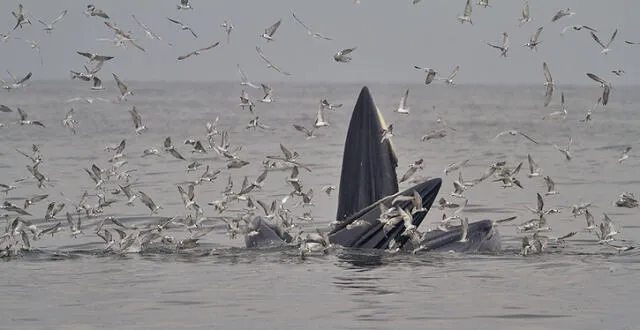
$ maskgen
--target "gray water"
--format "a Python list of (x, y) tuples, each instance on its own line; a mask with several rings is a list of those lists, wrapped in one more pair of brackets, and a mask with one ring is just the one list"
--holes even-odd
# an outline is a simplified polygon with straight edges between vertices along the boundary
[[(472, 220), (505, 218), (516, 214), (518, 220), (500, 225), (503, 251), (493, 254), (424, 253), (420, 254), (374, 254), (369, 251), (336, 250), (328, 254), (301, 258), (295, 248), (247, 252), (242, 239), (229, 239), (220, 215), (206, 203), (219, 198), (230, 172), (237, 190), (245, 174), (251, 180), (261, 173), (264, 156), (280, 154), (279, 143), (300, 154), (300, 160), (310, 166), (313, 172), (300, 171), (304, 188), (314, 188), (314, 208), (288, 206), (298, 215), (311, 210), (315, 223), (300, 223), (309, 231), (327, 226), (335, 216), (337, 192), (329, 197), (320, 191), (321, 185), (339, 183), (342, 150), (348, 121), (361, 85), (316, 85), (273, 84), (276, 102), (256, 106), (261, 122), (273, 129), (249, 131), (244, 127), (253, 116), (237, 106), (242, 87), (235, 83), (128, 83), (136, 94), (126, 103), (65, 103), (76, 96), (98, 96), (116, 100), (117, 91), (111, 86), (103, 93), (93, 94), (82, 83), (34, 82), (32, 86), (2, 94), (1, 104), (24, 109), (33, 120), (41, 120), (47, 127), (16, 125), (17, 113), (1, 113), (0, 184), (26, 177), (6, 198), (21, 206), (24, 198), (45, 192), (50, 198), (28, 208), (32, 217), (23, 217), (46, 228), (57, 221), (42, 222), (49, 201), (68, 203), (59, 218), (67, 230), (32, 242), (32, 249), (2, 261), (0, 327), (7, 329), (151, 329), (168, 328), (217, 329), (282, 328), (401, 329), (409, 328), (460, 329), (484, 328), (507, 329), (637, 329), (639, 250), (620, 253), (596, 242), (595, 236), (585, 230), (584, 216), (573, 218), (569, 206), (589, 201), (598, 224), (606, 212), (621, 229), (616, 244), (636, 245), (640, 238), (638, 209), (617, 208), (613, 203), (625, 190), (639, 194), (636, 148), (621, 165), (617, 161), (625, 145), (636, 145), (640, 137), (637, 87), (615, 88), (606, 111), (597, 107), (589, 124), (578, 122), (602, 91), (597, 87), (565, 87), (569, 115), (566, 120), (542, 121), (542, 115), (559, 109), (559, 94), (549, 108), (543, 108), (544, 86), (520, 86), (368, 85), (387, 122), (394, 124), (394, 143), (399, 159), (399, 176), (415, 159), (425, 158), (425, 168), (416, 175), (444, 178), (440, 195), (448, 199), (456, 173), (442, 174), (446, 165), (468, 158), (471, 162), (462, 170), (465, 180), (477, 178), (495, 161), (506, 159), (511, 166), (526, 161), (518, 176), (525, 188), (502, 188), (498, 182), (484, 182), (466, 191), (470, 205), (462, 212)], [(96, 218), (82, 220), (84, 235), (71, 238), (64, 215), (85, 190), (95, 193), (94, 185), (83, 169), (95, 164), (107, 169), (111, 155), (103, 147), (127, 139), (126, 154), (134, 185), (164, 207), (157, 216), (166, 217), (187, 215), (175, 185), (198, 177), (204, 168), (187, 174), (185, 162), (168, 156), (141, 158), (142, 150), (153, 147), (161, 150), (164, 137), (171, 136), (176, 147), (189, 161), (195, 159), (223, 171), (215, 182), (196, 186), (196, 198), (215, 229), (200, 240), (197, 248), (178, 251), (154, 250), (123, 254), (101, 252), (105, 243), (93, 233), (96, 222), (111, 214), (132, 225), (158, 222), (138, 200), (133, 208), (126, 206), (121, 196), (110, 196), (115, 184), (107, 184), (106, 195), (119, 200)], [(579, 234), (536, 255), (519, 255), (522, 236), (515, 227), (533, 216), (524, 206), (536, 207), (536, 193), (546, 191), (542, 177), (528, 179), (526, 159), (528, 152), (555, 181), (559, 195), (545, 197), (545, 207), (560, 208), (561, 214), (547, 216), (554, 237), (576, 230)], [(238, 155), (251, 163), (240, 169), (227, 170), (223, 159), (212, 151), (195, 155), (183, 141), (189, 137), (205, 141), (205, 123), (218, 117), (218, 129), (230, 132), (231, 146), (244, 146)], [(291, 124), (313, 125), (319, 99), (345, 105), (329, 115), (331, 126), (317, 131), (318, 138), (307, 140)], [(269, 203), (291, 191), (284, 180), (289, 171), (270, 171), (263, 189), (250, 195)], [(32, 162), (14, 149), (29, 152), (33, 143), (40, 145), (43, 161), (39, 168), (51, 181), (41, 190), (24, 166)], [(441, 140), (421, 142), (420, 137), (437, 125), (432, 107), (456, 130)], [(392, 112), (405, 88), (410, 88), (411, 115), (405, 116)], [(71, 106), (80, 125), (77, 136), (61, 126), (60, 121)], [(492, 142), (493, 136), (507, 128), (519, 129), (541, 142), (536, 145), (520, 137), (506, 136)], [(137, 136), (128, 112), (135, 104), (149, 130)], [(569, 163), (552, 145), (565, 146), (571, 135), (573, 158)], [(421, 229), (437, 224), (443, 212), (433, 207)], [(177, 238), (189, 237), (184, 229), (172, 229), (169, 233)], [(248, 89), (253, 99), (261, 97), (260, 90)], [(241, 203), (229, 208), (242, 209)]]

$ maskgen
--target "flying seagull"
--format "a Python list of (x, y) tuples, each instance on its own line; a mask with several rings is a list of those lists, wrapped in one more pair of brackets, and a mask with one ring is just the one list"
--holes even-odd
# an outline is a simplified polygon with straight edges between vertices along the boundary
[(230, 20), (226, 20), (219, 26), (222, 27), (224, 30), (226, 35), (227, 45), (230, 41), (230, 37), (232, 30), (234, 27)]
[(458, 16), (457, 19), (462, 24), (464, 24), (464, 22), (468, 22), (472, 25), (473, 25), (472, 18), (471, 19), (472, 9), (471, 0), (467, 0), (463, 14)]
[(596, 43), (602, 47), (602, 49), (601, 54), (606, 55), (611, 49), (609, 48), (611, 44), (614, 40), (617, 34), (618, 30), (617, 28), (613, 33), (610, 39), (606, 45), (602, 43), (594, 32), (592, 30), (590, 33), (592, 37), (596, 42)]
[(527, 23), (531, 21), (530, 15), (529, 2), (528, 0), (525, 0), (524, 5), (522, 10), (522, 14), (521, 18), (519, 18), (520, 25), (519, 26), (521, 27)]
[(301, 25), (307, 30), (307, 34), (312, 37), (315, 37), (326, 40), (332, 40), (332, 38), (327, 37), (319, 33), (315, 32), (312, 31), (311, 28), (304, 23), (296, 16), (294, 12), (292, 12), (292, 15), (297, 22)]
[(502, 46), (495, 45), (490, 43), (486, 44), (501, 51), (501, 56), (506, 58), (509, 48), (509, 40), (507, 32), (503, 32), (502, 35)]
[(209, 46), (196, 50), (195, 50), (184, 55), (179, 56), (177, 59), (179, 60), (183, 60), (193, 55), (200, 55), (200, 52), (211, 49), (219, 45), (220, 42), (217, 42)]
[(191, 27), (184, 24), (177, 20), (167, 17), (168, 20), (178, 25), (180, 25), (180, 29), (182, 30), (186, 30), (190, 31), (192, 35), (196, 38), (197, 38), (197, 34), (193, 31)]
[(602, 88), (603, 88), (602, 103), (603, 106), (606, 106), (608, 102), (612, 86), (610, 82), (608, 82), (603, 79), (592, 73), (587, 73), (586, 75), (593, 80), (599, 83)]
[(561, 31), (561, 35), (563, 35), (565, 34), (567, 30), (571, 29), (575, 31), (579, 31), (583, 29), (583, 28), (589, 30), (593, 32), (598, 32), (598, 31), (588, 26), (584, 25), (571, 25), (564, 27)]
[(177, 4), (177, 9), (180, 10), (191, 10), (193, 9), (190, 3), (189, 4), (189, 0), (180, 0), (180, 3)]
[(445, 79), (443, 79), (447, 85), (452, 86), (454, 86), (455, 85), (454, 80), (453, 80), (459, 71), (460, 68), (458, 64), (453, 70), (451, 74)]
[(275, 34), (279, 27), (281, 23), (282, 19), (280, 19), (272, 25), (264, 30), (264, 33), (260, 36), (263, 38), (267, 40), (267, 42), (272, 41), (274, 41), (273, 36)]
[(129, 90), (128, 89), (127, 85), (123, 83), (115, 73), (112, 73), (113, 76), (120, 91), (121, 95), (120, 98), (119, 96), (120, 101), (126, 101), (126, 97), (129, 95), (134, 95), (134, 92)]
[[(140, 21), (137, 18), (133, 13), (132, 16), (132, 17), (137, 24), (144, 30), (147, 37), (151, 39), (155, 39), (161, 41), (162, 41), (162, 38), (153, 32), (148, 26), (144, 24)], [(167, 43), (171, 46), (173, 44), (169, 43)]]
[(494, 140), (504, 135), (508, 134), (512, 136), (515, 136), (520, 135), (524, 137), (532, 142), (536, 144), (538, 144), (539, 143), (527, 135), (517, 130), (505, 130), (494, 137)]
[(241, 77), (241, 85), (244, 86), (248, 86), (254, 88), (260, 88), (260, 87), (250, 82), (245, 74), (241, 68), (239, 64), (237, 64), (238, 72), (240, 73)]
[(422, 67), (414, 65), (414, 68), (420, 70), (424, 71), (426, 72), (425, 83), (427, 85), (431, 83), (435, 78), (437, 74), (437, 73), (434, 69), (425, 67)]
[(410, 110), (407, 104), (409, 89), (407, 89), (401, 98), (400, 101), (398, 108), (393, 111), (400, 113), (401, 114), (409, 114), (409, 110)]
[(555, 82), (554, 82), (546, 62), (543, 62), (543, 72), (545, 77), (545, 81), (544, 85), (546, 88), (545, 97), (545, 101), (544, 105), (546, 108), (549, 104), (551, 100), (555, 86)]
[(50, 23), (45, 23), (45, 22), (39, 19), (38, 20), (41, 24), (45, 26), (44, 31), (47, 33), (51, 33), (54, 29), (55, 24), (59, 21), (67, 14), (67, 10), (66, 9), (62, 11), (62, 12), (58, 17), (49, 24)]
[(565, 9), (562, 9), (557, 12), (556, 13), (552, 18), (551, 21), (554, 22), (566, 16), (572, 16), (576, 14), (575, 12), (571, 11), (570, 7)]
[(542, 42), (540, 41), (539, 40), (539, 36), (543, 29), (543, 27), (539, 27), (533, 35), (532, 35), (527, 43), (522, 46), (527, 47), (528, 47), (532, 50), (536, 50), (537, 52), (537, 45)]
[(285, 71), (284, 71), (277, 66), (276, 66), (269, 60), (264, 56), (259, 46), (256, 46), (256, 50), (260, 58), (262, 58), (267, 64), (267, 68), (271, 68), (280, 73), (287, 76), (291, 75), (291, 74)]
[(351, 62), (352, 58), (348, 56), (346, 56), (357, 49), (357, 47), (353, 47), (351, 48), (343, 49), (334, 54), (333, 57), (336, 62), (346, 63)]

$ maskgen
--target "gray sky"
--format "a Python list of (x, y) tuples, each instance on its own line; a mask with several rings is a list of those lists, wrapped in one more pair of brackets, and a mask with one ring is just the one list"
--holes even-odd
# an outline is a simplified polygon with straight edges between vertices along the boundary
[[(47, 21), (55, 19), (64, 8), (69, 10), (67, 16), (56, 25), (56, 29), (50, 36), (42, 31), (42, 25), (32, 18), (33, 25), (14, 31), (12, 35), (40, 42), (44, 61), (43, 67), (30, 46), (19, 39), (0, 44), (0, 55), (6, 68), (17, 76), (33, 70), (33, 79), (69, 79), (69, 70), (81, 70), (86, 59), (75, 54), (76, 49), (117, 56), (106, 64), (99, 76), (108, 77), (113, 71), (126, 80), (184, 80), (233, 81), (239, 79), (235, 64), (241, 64), (251, 81), (331, 82), (417, 82), (425, 78), (413, 65), (433, 67), (446, 76), (455, 65), (462, 67), (455, 83), (516, 83), (543, 84), (542, 61), (547, 62), (557, 84), (593, 84), (584, 74), (591, 71), (617, 84), (640, 84), (640, 75), (636, 73), (640, 47), (625, 44), (623, 40), (640, 41), (640, 21), (632, 19), (640, 8), (640, 2), (629, 0), (596, 1), (592, 0), (530, 0), (532, 22), (520, 28), (518, 22), (524, 1), (513, 0), (491, 1), (491, 8), (473, 7), (473, 25), (457, 23), (456, 18), (464, 9), (465, 0), (424, 0), (413, 6), (410, 0), (362, 0), (359, 6), (351, 0), (258, 0), (192, 0), (194, 11), (177, 11), (177, 0), (92, 0), (96, 7), (107, 12), (113, 23), (132, 32), (147, 53), (132, 48), (122, 49), (95, 38), (112, 38), (113, 34), (98, 17), (86, 17), (82, 14), (88, 2), (71, 0), (39, 1), (21, 1), (29, 14)], [(599, 38), (606, 43), (615, 29), (620, 30), (608, 56), (600, 55), (600, 48), (585, 31), (570, 31), (561, 37), (560, 32), (565, 25), (584, 24), (597, 29)], [(2, 34), (16, 25), (11, 10), (17, 10), (18, 1), (0, 1)], [(511, 47), (508, 59), (499, 57), (499, 51), (489, 47), (484, 42), (500, 43), (503, 30), (510, 34)], [(293, 75), (286, 77), (266, 67), (256, 54), (255, 45), (260, 45), (268, 58)], [(291, 9), (311, 28), (335, 39), (328, 41), (308, 37), (305, 30), (292, 19)], [(176, 56), (221, 40), (222, 46), (183, 61), (177, 61)], [(174, 46), (147, 38), (131, 17), (131, 13)], [(346, 64), (333, 62), (332, 56), (337, 50), (357, 46), (352, 62)], [(280, 18), (284, 19), (275, 36), (276, 41), (268, 44), (257, 35)], [(544, 26), (538, 51), (534, 52), (522, 46), (539, 26)], [(168, 21), (168, 15), (192, 26), (198, 35), (197, 39)], [(550, 19), (558, 9), (569, 7), (578, 14), (551, 23)], [(221, 25), (224, 19), (230, 19), (235, 26), (228, 46)], [(621, 68), (627, 75), (616, 79), (609, 71)]]

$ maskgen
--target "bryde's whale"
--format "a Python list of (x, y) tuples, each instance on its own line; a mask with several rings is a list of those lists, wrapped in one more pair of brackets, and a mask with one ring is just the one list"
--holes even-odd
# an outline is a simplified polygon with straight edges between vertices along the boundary
[[(451, 251), (463, 252), (494, 251), (500, 249), (500, 236), (492, 221), (485, 220), (469, 223), (465, 240), (462, 225), (428, 231), (417, 239), (408, 233), (420, 225), (436, 198), (442, 183), (440, 178), (428, 179), (400, 192), (396, 170), (398, 161), (393, 144), (390, 139), (381, 140), (382, 133), (387, 126), (368, 89), (365, 85), (361, 91), (352, 114), (345, 143), (338, 196), (338, 205), (336, 221), (327, 235), (329, 243), (347, 248), (374, 249), (387, 249), (411, 251)], [(293, 237), (282, 228), (257, 215), (249, 224), (250, 234), (245, 235), (246, 246), (250, 248), (286, 245), (293, 241)], [(381, 222), (386, 216), (381, 213), (393, 208), (407, 210), (404, 214), (406, 221)], [(396, 198), (402, 195), (410, 197), (417, 193), (421, 197), (422, 208), (417, 208), (409, 198)]]

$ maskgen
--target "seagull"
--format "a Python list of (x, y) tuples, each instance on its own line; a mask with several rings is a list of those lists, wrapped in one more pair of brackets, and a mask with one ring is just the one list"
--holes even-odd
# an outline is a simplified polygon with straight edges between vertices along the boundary
[(315, 128), (324, 127), (329, 126), (329, 124), (325, 111), (326, 108), (322, 102), (320, 102), (320, 105), (317, 111), (316, 118), (314, 125)]
[(342, 104), (333, 104), (329, 103), (327, 99), (323, 99), (322, 101), (321, 99), (321, 104), (326, 108), (332, 111), (334, 111), (338, 108), (342, 107), (344, 105)]
[(115, 57), (111, 56), (99, 55), (95, 53), (84, 52), (76, 51), (76, 53), (83, 56), (88, 58), (89, 59), (89, 63), (94, 62), (98, 62), (99, 64), (112, 59)]
[(197, 38), (197, 36), (190, 26), (185, 25), (179, 21), (176, 20), (171, 18), (167, 17), (168, 20), (178, 25), (180, 25), (180, 29), (182, 30), (186, 30), (190, 31), (192, 35), (196, 38)]
[(209, 46), (196, 50), (195, 50), (184, 55), (179, 56), (177, 59), (179, 60), (183, 60), (193, 55), (200, 55), (200, 52), (211, 49), (219, 45), (220, 42), (217, 42)]
[(502, 35), (502, 46), (495, 45), (490, 43), (486, 44), (501, 51), (501, 56), (506, 58), (509, 48), (509, 40), (507, 32), (503, 32)]
[(245, 107), (249, 107), (250, 112), (253, 113), (254, 103), (249, 100), (249, 96), (247, 92), (244, 90), (243, 89), (240, 98), (241, 101), (240, 106), (242, 107), (243, 111)]
[(611, 83), (608, 82), (603, 79), (592, 73), (587, 73), (586, 75), (593, 80), (600, 83), (601, 87), (603, 87), (602, 104), (605, 107), (608, 103), (609, 98), (612, 86)]
[(527, 47), (528, 47), (532, 50), (536, 50), (537, 52), (537, 45), (542, 42), (538, 40), (539, 38), (539, 36), (543, 29), (543, 27), (539, 27), (536, 31), (530, 38), (529, 42), (528, 42), (522, 46)]
[(262, 58), (267, 64), (267, 68), (271, 68), (280, 73), (287, 76), (291, 75), (291, 74), (287, 72), (282, 70), (278, 67), (276, 66), (264, 56), (259, 46), (255, 46), (256, 50), (260, 58)]
[(527, 23), (531, 21), (530, 14), (529, 5), (529, 1), (527, 0), (525, 0), (521, 18), (519, 18), (520, 26), (521, 27)]
[(536, 141), (527, 135), (517, 130), (505, 130), (497, 135), (492, 139), (494, 140), (504, 135), (508, 134), (512, 136), (522, 135), (522, 136), (536, 144), (539, 144)]
[(566, 16), (572, 16), (576, 14), (575, 12), (571, 11), (570, 7), (565, 9), (562, 9), (557, 12), (552, 18), (551, 21), (554, 22)]
[(625, 72), (625, 71), (621, 69), (618, 69), (610, 71), (617, 76), (620, 76), (624, 74)]
[(561, 95), (561, 104), (562, 110), (553, 112), (542, 117), (543, 120), (554, 119), (559, 117), (563, 120), (566, 119), (567, 114), (567, 110), (565, 104), (565, 99), (564, 92), (562, 92)]
[(530, 154), (528, 154), (529, 172), (527, 175), (529, 178), (536, 177), (537, 177), (541, 175), (541, 170), (537, 163), (535, 162)]
[(630, 146), (626, 146), (621, 156), (618, 160), (618, 163), (622, 163), (625, 160), (629, 158), (629, 156), (628, 154), (632, 147)]
[(151, 213), (150, 215), (152, 215), (158, 212), (162, 207), (155, 204), (153, 200), (147, 195), (143, 192), (139, 190), (138, 194), (142, 203), (150, 209)]
[(14, 16), (17, 21), (17, 22), (13, 29), (14, 30), (19, 27), (22, 28), (24, 24), (28, 24), (31, 25), (31, 23), (27, 16), (25, 14), (24, 9), (22, 4), (19, 4), (18, 9), (18, 13), (12, 11), (12, 15)]
[(93, 104), (96, 100), (104, 102), (109, 102), (109, 100), (102, 98), (98, 97), (98, 98), (87, 97), (81, 98), (83, 97), (77, 97), (69, 99), (65, 102), (69, 103), (73, 102), (77, 102), (81, 101), (85, 102), (89, 104)]
[(545, 81), (544, 85), (546, 88), (545, 97), (545, 101), (544, 105), (546, 108), (549, 104), (552, 98), (553, 93), (555, 88), (555, 82), (554, 82), (546, 62), (543, 62), (543, 72), (545, 77)]
[(425, 67), (424, 68), (419, 66), (414, 65), (414, 68), (426, 72), (425, 84), (427, 85), (431, 83), (435, 78), (437, 74), (437, 73), (434, 69)]
[(195, 205), (196, 209), (198, 206), (194, 199), (195, 197), (194, 190), (195, 184), (191, 184), (187, 187), (188, 191), (187, 193), (182, 186), (178, 185), (177, 186), (179, 193), (180, 194), (186, 209), (190, 209), (194, 207)]
[(40, 126), (44, 128), (45, 126), (42, 122), (38, 121), (27, 120), (28, 116), (29, 115), (20, 108), (17, 108), (17, 110), (20, 116), (20, 120), (18, 123), (21, 125), (35, 125)]
[(353, 59), (350, 57), (345, 55), (349, 54), (357, 49), (357, 47), (353, 47), (351, 48), (343, 49), (339, 51), (333, 55), (333, 59), (337, 62), (346, 63), (350, 62)]
[(100, 80), (97, 76), (94, 76), (93, 79), (93, 85), (91, 88), (91, 90), (103, 90), (104, 88), (102, 84), (101, 78)]
[(32, 74), (30, 71), (26, 76), (19, 80), (17, 80), (8, 70), (7, 72), (11, 78), (14, 82), (13, 83), (9, 83), (4, 80), (0, 80), (4, 84), (3, 87), (4, 89), (9, 90), (16, 89), (27, 86), (25, 83), (31, 78)]
[(407, 104), (409, 89), (407, 89), (401, 98), (400, 101), (398, 108), (394, 110), (396, 112), (402, 114), (409, 114), (410, 109)]
[(274, 41), (273, 36), (275, 34), (281, 23), (282, 19), (281, 19), (269, 27), (265, 29), (264, 33), (260, 36), (263, 38), (267, 40), (267, 42)]
[(41, 65), (43, 65), (43, 58), (40, 51), (40, 47), (38, 43), (34, 41), (26, 39), (23, 39), (19, 37), (14, 37), (14, 38), (19, 40), (23, 40), (30, 45), (30, 48), (36, 51), (37, 54), (40, 59)]
[(572, 158), (572, 154), (571, 156), (570, 150), (572, 143), (572, 137), (570, 137), (569, 140), (569, 142), (566, 148), (561, 148), (558, 146), (554, 144), (554, 147), (559, 151), (565, 156), (566, 161), (570, 161)]
[(241, 77), (241, 85), (244, 86), (248, 86), (254, 88), (260, 88), (260, 87), (248, 81), (248, 80), (245, 74), (241, 68), (239, 64), (237, 64), (238, 72), (240, 73)]
[(124, 84), (115, 73), (112, 73), (113, 76), (116, 82), (121, 94), (120, 98), (119, 96), (120, 101), (126, 101), (126, 97), (129, 95), (134, 95), (134, 91), (129, 91), (127, 85)]
[(177, 9), (180, 10), (191, 10), (193, 9), (190, 3), (189, 4), (189, 0), (180, 0), (180, 2), (181, 3), (177, 4)]
[(134, 105), (132, 109), (133, 110), (128, 111), (130, 112), (133, 123), (134, 123), (135, 133), (139, 135), (143, 132), (147, 130), (146, 126), (142, 124), (142, 118), (141, 116)]
[[(147, 26), (138, 20), (136, 16), (133, 14), (132, 13), (132, 17), (137, 24), (144, 30), (147, 37), (151, 39), (155, 39), (161, 41), (162, 41), (162, 38), (156, 34)], [(171, 46), (173, 44), (169, 43), (167, 43)]]
[(307, 139), (315, 138), (316, 136), (314, 134), (314, 130), (313, 128), (310, 130), (302, 126), (297, 124), (293, 124), (293, 127), (297, 130), (301, 132), (305, 133)]
[(273, 102), (272, 95), (273, 92), (271, 87), (265, 84), (261, 84), (261, 86), (265, 95), (264, 96), (262, 99), (258, 100), (259, 102), (266, 103), (271, 103)]
[(417, 172), (418, 169), (422, 170), (423, 168), (423, 162), (424, 162), (423, 158), (420, 158), (413, 163), (409, 165), (409, 169), (405, 172), (399, 181), (399, 183), (405, 182), (406, 181)]
[(491, 7), (489, 4), (489, 0), (480, 0), (476, 3), (479, 7), (480, 6), (484, 8)]
[(330, 196), (331, 192), (336, 189), (336, 187), (332, 185), (326, 185), (321, 187), (321, 191), (325, 192), (328, 195), (326, 196)]
[(87, 10), (84, 12), (85, 16), (89, 17), (90, 16), (97, 16), (105, 19), (109, 19), (109, 16), (102, 10), (98, 9), (97, 10), (93, 4), (89, 4), (88, 6), (87, 4)]
[(389, 124), (387, 128), (383, 128), (382, 133), (381, 141), (379, 142), (383, 143), (386, 140), (390, 140), (390, 139), (393, 135), (393, 124)]
[(294, 12), (292, 12), (292, 15), (297, 22), (301, 25), (307, 30), (307, 34), (312, 37), (315, 37), (326, 40), (332, 40), (332, 38), (327, 37), (319, 33), (315, 32), (314, 32), (304, 23), (296, 16)]
[(43, 20), (38, 19), (38, 23), (39, 22), (46, 27), (43, 30), (47, 33), (52, 33), (52, 32), (54, 29), (55, 24), (59, 21), (67, 14), (67, 10), (66, 9), (61, 12), (61, 13), (56, 19), (49, 24), (42, 21)]
[(454, 80), (453, 80), (459, 71), (460, 68), (458, 64), (453, 70), (451, 74), (445, 79), (443, 79), (447, 85), (452, 86), (454, 86), (455, 85)]
[(252, 118), (248, 124), (247, 123), (246, 129), (254, 129), (254, 130), (259, 127), (259, 128), (264, 129), (268, 129), (271, 127), (264, 125), (262, 125), (259, 120), (259, 116), (256, 116), (253, 120)]
[(561, 35), (563, 35), (565, 34), (567, 30), (571, 29), (575, 31), (579, 31), (584, 28), (585, 29), (589, 30), (592, 32), (598, 32), (598, 31), (588, 26), (584, 25), (571, 25), (564, 27), (561, 31)]
[(231, 22), (230, 20), (226, 20), (219, 26), (222, 27), (224, 29), (226, 36), (227, 43), (228, 45), (230, 41), (230, 37), (232, 30), (234, 27)]
[(559, 194), (555, 189), (555, 184), (553, 180), (552, 180), (550, 176), (545, 176), (544, 179), (545, 183), (547, 187), (547, 192), (545, 192), (546, 197), (547, 196), (550, 195), (554, 195)]
[(66, 114), (65, 118), (61, 121), (63, 127), (67, 127), (71, 130), (74, 135), (77, 133), (77, 129), (78, 121), (74, 119), (73, 118), (74, 109), (72, 107)]
[(611, 49), (609, 48), (611, 44), (614, 40), (617, 34), (618, 30), (617, 28), (613, 33), (606, 45), (603, 44), (599, 39), (596, 34), (592, 31), (590, 33), (592, 37), (598, 45), (600, 45), (602, 48), (601, 54), (605, 55), (609, 53)]
[(471, 1), (467, 0), (466, 3), (463, 15), (458, 15), (457, 20), (462, 24), (464, 24), (464, 22), (469, 22), (472, 26), (473, 24), (471, 16), (472, 12), (472, 8)]
[(166, 137), (163, 144), (164, 150), (164, 151), (169, 153), (176, 158), (182, 160), (186, 160), (175, 148), (172, 144), (171, 137)]

